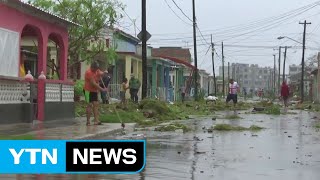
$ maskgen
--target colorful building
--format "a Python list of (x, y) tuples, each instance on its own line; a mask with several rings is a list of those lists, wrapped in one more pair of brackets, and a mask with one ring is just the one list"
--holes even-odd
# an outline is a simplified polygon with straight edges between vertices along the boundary
[[(112, 60), (108, 59), (104, 56), (98, 56), (93, 60), (98, 60), (102, 66), (106, 68), (109, 72), (112, 77), (111, 84), (109, 85), (110, 91), (110, 96), (113, 98), (120, 99), (120, 85), (124, 78), (130, 79), (130, 75), (132, 74), (142, 82), (142, 61), (141, 56), (137, 54), (137, 46), (140, 40), (128, 34), (121, 30), (117, 29), (112, 29), (106, 26), (101, 33), (101, 38), (103, 38), (106, 43), (106, 47), (105, 52), (110, 48), (114, 48), (117, 54), (117, 58)], [(84, 62), (81, 65), (81, 79), (84, 79), (84, 72), (90, 67), (90, 63)], [(129, 98), (129, 92), (127, 91), (126, 97)], [(141, 97), (141, 87), (138, 96)]]
[[(69, 118), (74, 118), (74, 91), (72, 82), (67, 80), (68, 33), (68, 27), (76, 24), (65, 19), (59, 17), (26, 3), (16, 0), (0, 1), (0, 36), (3, 46), (0, 47), (0, 103), (1, 109), (0, 114), (1, 118), (0, 123), (29, 122), (36, 119), (40, 121)], [(35, 71), (33, 73), (35, 78), (42, 77), (42, 79), (34, 80), (32, 83), (23, 81), (25, 77), (19, 73), (21, 54), (23, 53), (20, 49), (23, 39), (27, 37), (33, 37), (37, 42), (37, 51), (30, 56), (34, 60), (31, 62), (24, 62), (25, 70)], [(45, 75), (48, 71), (48, 45), (50, 41), (55, 42), (59, 47), (57, 59), (58, 64), (59, 80), (49, 80), (40, 75), (42, 71)]]

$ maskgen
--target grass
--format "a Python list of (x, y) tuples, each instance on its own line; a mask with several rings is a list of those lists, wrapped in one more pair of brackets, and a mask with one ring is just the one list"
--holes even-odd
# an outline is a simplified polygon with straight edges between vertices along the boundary
[(32, 135), (28, 134), (24, 135), (20, 135), (10, 136), (5, 136), (1, 135), (0, 138), (0, 140), (33, 140), (36, 138)]
[[(226, 106), (226, 102), (218, 101), (215, 103), (208, 103), (207, 105), (205, 101), (194, 102), (196, 101), (191, 101), (183, 103), (179, 102), (176, 102), (172, 105), (165, 102), (152, 99), (144, 99), (138, 104), (128, 103), (126, 110), (122, 110), (118, 104), (111, 104), (105, 105), (101, 104), (99, 109), (100, 113), (100, 121), (107, 123), (119, 123), (121, 119), (125, 123), (137, 123), (142, 126), (153, 126), (165, 122), (172, 120), (178, 120), (189, 119), (189, 115), (209, 116), (214, 114), (216, 110), (219, 111), (229, 109), (233, 106), (230, 104)], [(86, 117), (86, 103), (83, 101), (76, 103), (75, 108), (75, 117)], [(247, 109), (251, 107), (251, 105), (247, 103), (239, 102), (238, 109)], [(152, 120), (147, 120), (142, 113), (146, 112), (152, 112), (153, 114)], [(231, 117), (228, 119), (238, 119), (238, 117)], [(116, 110), (119, 114), (117, 116)], [(139, 109), (139, 111), (136, 110)]]
[(271, 106), (266, 108), (265, 113), (271, 115), (280, 115), (281, 114), (280, 107), (279, 105), (273, 105)]
[(257, 103), (254, 105), (257, 107), (269, 107), (274, 105), (272, 102), (268, 101), (261, 101)]
[(213, 130), (222, 131), (258, 131), (264, 129), (264, 128), (257, 126), (253, 125), (248, 128), (240, 126), (233, 126), (229, 124), (218, 124), (213, 127)]
[(172, 124), (164, 126), (159, 127), (155, 129), (156, 131), (165, 132), (170, 131), (174, 131), (180, 129), (182, 129), (184, 133), (190, 131), (190, 128), (185, 125), (178, 123), (174, 123), (176, 124)]
[(266, 108), (262, 111), (258, 111), (254, 113), (257, 113), (261, 114), (276, 115), (280, 115), (281, 113), (280, 106), (272, 103), (270, 102), (265, 101), (261, 101), (261, 102), (255, 104), (255, 107), (261, 107)]
[(318, 124), (314, 127), (320, 129), (320, 124)]
[(287, 115), (295, 115), (299, 113), (296, 112), (284, 112), (280, 114)]
[(239, 116), (234, 114), (232, 115), (227, 115), (223, 118), (233, 120), (239, 119), (243, 119)]

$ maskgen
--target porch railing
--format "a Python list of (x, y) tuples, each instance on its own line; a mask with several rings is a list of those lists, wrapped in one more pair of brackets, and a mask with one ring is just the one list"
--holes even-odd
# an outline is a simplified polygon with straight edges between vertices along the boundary
[(68, 83), (60, 81), (52, 81), (48, 80), (46, 81), (45, 90), (45, 101), (48, 102), (74, 102), (74, 86), (70, 83)]
[(111, 98), (120, 99), (120, 95), (121, 85), (119, 84), (110, 84), (109, 87), (109, 91), (110, 95), (109, 95)]
[(14, 78), (10, 79), (4, 79), (0, 77), (0, 104), (13, 104), (28, 103), (28, 97), (30, 97), (30, 84), (26, 82), (22, 82), (18, 79)]

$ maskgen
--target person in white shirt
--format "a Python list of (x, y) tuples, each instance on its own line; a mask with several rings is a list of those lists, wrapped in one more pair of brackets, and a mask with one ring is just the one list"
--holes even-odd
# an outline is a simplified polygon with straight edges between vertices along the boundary
[(239, 90), (239, 86), (237, 82), (236, 82), (232, 79), (230, 79), (229, 84), (229, 91), (226, 101), (227, 105), (232, 99), (235, 107), (237, 103), (237, 94)]

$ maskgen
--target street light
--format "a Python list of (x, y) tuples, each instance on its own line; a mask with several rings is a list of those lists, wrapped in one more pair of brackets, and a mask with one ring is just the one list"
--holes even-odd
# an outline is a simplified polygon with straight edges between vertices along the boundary
[(304, 44), (292, 38), (285, 36), (281, 36), (276, 39), (280, 40), (286, 38), (296, 42), (300, 44)]
[[(302, 61), (301, 66), (302, 64), (301, 73), (301, 80), (300, 84), (301, 88), (301, 100), (303, 103), (304, 95), (304, 64), (305, 48), (305, 33), (304, 31), (303, 43), (300, 42), (291, 38), (286, 36), (281, 36), (277, 38), (280, 40), (284, 38), (287, 38), (293, 41), (303, 45), (302, 52)], [(306, 21), (305, 24), (306, 26)]]

